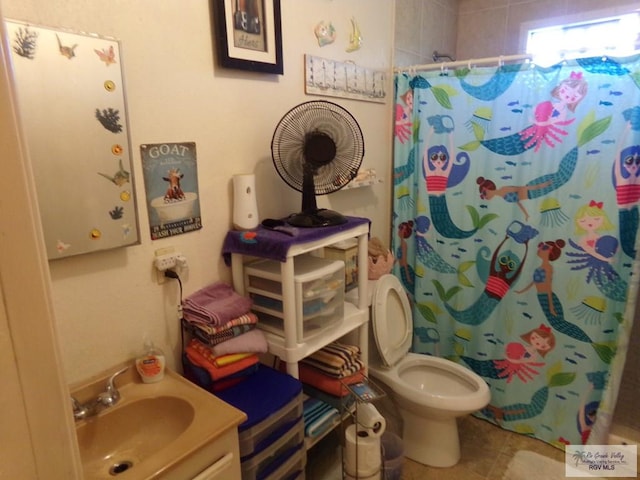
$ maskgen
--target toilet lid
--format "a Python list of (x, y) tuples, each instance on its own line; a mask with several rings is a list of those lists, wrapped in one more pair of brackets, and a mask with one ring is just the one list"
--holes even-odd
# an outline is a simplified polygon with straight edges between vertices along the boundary
[(372, 308), (372, 323), (375, 342), (383, 362), (388, 366), (393, 366), (407, 354), (411, 346), (413, 330), (411, 308), (405, 291), (401, 284), (396, 277), (387, 273), (379, 278), (373, 295)]

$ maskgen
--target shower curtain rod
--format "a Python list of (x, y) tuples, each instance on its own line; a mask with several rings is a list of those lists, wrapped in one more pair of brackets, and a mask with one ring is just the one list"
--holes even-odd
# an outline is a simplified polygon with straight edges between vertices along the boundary
[(505, 62), (521, 61), (526, 60), (531, 60), (533, 56), (526, 54), (514, 55), (491, 57), (447, 62), (434, 63), (421, 65), (416, 65), (405, 67), (398, 67), (393, 69), (394, 73), (398, 73), (422, 70), (431, 70), (452, 68), (462, 66), (466, 66), (470, 68), (475, 65), (497, 63), (500, 67)]

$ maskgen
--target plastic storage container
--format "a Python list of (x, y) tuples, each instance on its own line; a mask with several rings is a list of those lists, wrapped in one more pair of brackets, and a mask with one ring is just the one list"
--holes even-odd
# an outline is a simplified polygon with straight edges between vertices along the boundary
[(272, 472), (267, 478), (267, 480), (304, 480), (305, 478), (306, 454), (304, 448), (302, 448), (296, 451)]
[(216, 396), (244, 412), (247, 416), (247, 420), (238, 427), (241, 459), (249, 457), (269, 447), (282, 432), (282, 428), (287, 432), (302, 418), (303, 408), (303, 400), (302, 385), (300, 381), (288, 375), (260, 363), (257, 371), (239, 384), (217, 393)]
[(301, 418), (294, 427), (279, 437), (272, 445), (249, 458), (243, 459), (241, 463), (242, 480), (280, 480), (282, 477), (283, 470), (288, 470), (289, 460), (301, 454), (306, 455), (304, 444), (304, 420)]
[(358, 243), (357, 239), (353, 238), (324, 247), (323, 253), (324, 259), (341, 260), (345, 263), (345, 290), (348, 291), (357, 286), (358, 282)]
[[(344, 262), (339, 260), (329, 260), (308, 255), (300, 255), (294, 259), (294, 271), (296, 336), (297, 342), (303, 342), (316, 334), (321, 333), (323, 329), (342, 320), (344, 311), (345, 277)], [(273, 260), (258, 260), (247, 265), (244, 270), (246, 290), (253, 301), (253, 308), (259, 318), (258, 327), (284, 337), (283, 303), (281, 273), (281, 263)]]
[(383, 473), (382, 479), (387, 480), (401, 480), (402, 474), (402, 470), (404, 459), (404, 448), (402, 440), (400, 437), (392, 432), (385, 432), (381, 437)]

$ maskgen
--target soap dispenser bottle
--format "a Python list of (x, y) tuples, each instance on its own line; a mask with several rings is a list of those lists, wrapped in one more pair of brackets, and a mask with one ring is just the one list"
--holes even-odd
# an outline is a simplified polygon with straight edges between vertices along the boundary
[(155, 383), (160, 381), (164, 378), (165, 362), (165, 358), (163, 352), (154, 346), (153, 342), (149, 341), (145, 341), (144, 349), (144, 353), (135, 360), (136, 368), (141, 378), (144, 383)]

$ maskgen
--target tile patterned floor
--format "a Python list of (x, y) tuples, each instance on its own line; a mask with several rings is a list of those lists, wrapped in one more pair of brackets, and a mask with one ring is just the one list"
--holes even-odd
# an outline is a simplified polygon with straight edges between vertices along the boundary
[[(504, 430), (488, 422), (471, 416), (467, 416), (459, 420), (459, 427), (462, 457), (458, 464), (450, 468), (442, 468), (428, 467), (405, 458), (401, 480), (502, 480), (510, 461), (518, 450), (529, 450), (564, 463), (564, 452), (541, 441)], [(338, 480), (342, 478), (339, 466), (340, 458), (338, 432), (333, 432), (308, 452), (306, 480)], [(534, 471), (531, 478), (535, 478)]]

